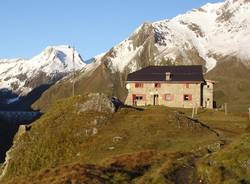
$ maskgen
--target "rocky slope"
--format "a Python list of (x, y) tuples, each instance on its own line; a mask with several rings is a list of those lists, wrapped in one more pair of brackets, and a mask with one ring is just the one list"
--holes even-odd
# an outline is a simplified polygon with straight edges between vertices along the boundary
[[(29, 60), (19, 59), (10, 59), (12, 60), (2, 59), (0, 61), (0, 87), (1, 93), (0, 98), (2, 102), (9, 104), (14, 102), (18, 100), (22, 96), (26, 95), (36, 88), (40, 87), (42, 85), (48, 85), (54, 83), (69, 73), (73, 71), (73, 69), (78, 70), (82, 69), (86, 65), (77, 51), (74, 51), (73, 55), (73, 49), (69, 46), (55, 46), (53, 47), (47, 47), (43, 52)], [(74, 54), (75, 62), (72, 63)], [(8, 96), (8, 98), (5, 97)]]
[[(124, 82), (128, 73), (149, 65), (183, 65), (200, 64), (204, 66), (204, 72), (210, 73), (209, 77), (219, 82), (218, 86), (222, 86), (224, 95), (221, 99), (220, 95), (216, 95), (221, 104), (231, 97), (227, 93), (228, 87), (223, 87), (225, 83), (230, 83), (231, 79), (231, 72), (238, 71), (240, 74), (242, 70), (245, 73), (250, 72), (250, 53), (248, 48), (250, 47), (250, 1), (246, 0), (227, 0), (224, 2), (209, 4), (176, 17), (170, 20), (165, 20), (152, 23), (144, 23), (128, 38), (112, 48), (107, 52), (97, 57), (92, 64), (96, 67), (91, 67), (85, 72), (80, 73), (77, 78), (77, 94), (83, 94), (89, 92), (104, 92), (109, 95), (115, 95), (122, 99), (126, 98), (126, 91), (124, 87)], [(72, 79), (63, 81), (49, 90), (35, 103), (34, 107), (44, 110), (53, 101), (70, 95), (71, 87), (70, 83)], [(234, 75), (235, 82), (229, 87), (237, 88), (238, 82), (244, 80), (248, 80), (248, 76)], [(224, 81), (219, 77), (222, 73), (218, 72), (217, 67), (221, 68), (230, 66), (232, 62), (234, 63), (229, 72), (223, 72)], [(246, 90), (250, 90), (249, 84), (242, 87)], [(236, 93), (237, 98), (240, 98), (240, 94)], [(63, 94), (59, 91), (69, 91)], [(48, 102), (45, 105), (44, 101)], [(220, 89), (215, 91), (221, 91)]]

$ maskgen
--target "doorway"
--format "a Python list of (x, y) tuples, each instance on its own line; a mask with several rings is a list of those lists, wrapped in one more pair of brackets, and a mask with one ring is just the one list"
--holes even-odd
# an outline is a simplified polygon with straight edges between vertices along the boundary
[(156, 93), (153, 97), (153, 105), (155, 106), (159, 105), (159, 95), (157, 94)]
[(205, 106), (206, 108), (210, 108), (210, 99), (208, 97), (205, 102)]

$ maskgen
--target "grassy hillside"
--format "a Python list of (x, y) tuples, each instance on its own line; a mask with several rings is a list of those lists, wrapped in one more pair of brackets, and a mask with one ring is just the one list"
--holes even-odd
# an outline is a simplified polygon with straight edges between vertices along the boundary
[[(244, 133), (247, 125), (247, 114), (231, 114), (226, 118), (222, 112), (204, 111), (200, 110), (198, 117), (203, 123), (188, 118), (192, 110), (172, 109), (165, 107), (147, 107), (142, 110), (138, 110), (131, 108), (124, 108), (115, 113), (105, 104), (100, 105), (98, 100), (98, 108), (90, 109), (86, 110), (92, 103), (87, 102), (92, 98), (88, 96), (78, 96), (62, 100), (52, 106), (44, 116), (33, 124), (31, 130), (20, 136), (16, 140), (13, 148), (9, 155), (10, 159), (8, 164), (7, 171), (3, 181), (5, 183), (100, 183), (158, 183), (197, 183), (200, 179), (204, 180), (214, 175), (204, 175), (203, 170), (207, 165), (200, 164), (198, 168), (195, 164), (201, 162), (208, 156), (213, 156), (213, 153), (219, 154), (221, 149), (232, 141), (239, 139), (240, 135)], [(216, 131), (220, 134), (219, 138), (216, 134)], [(239, 176), (244, 176), (244, 173)]]
[(246, 183), (246, 184), (250, 182), (250, 134), (246, 134), (239, 139), (235, 141), (230, 145), (223, 150), (217, 153), (212, 154), (202, 159), (198, 164), (198, 169), (201, 176), (202, 180), (206, 181), (206, 183)]
[[(90, 93), (103, 93), (109, 96), (116, 96), (125, 101), (126, 94), (125, 87), (122, 85), (124, 80), (119, 74), (111, 74), (111, 73), (107, 66), (103, 62), (92, 74), (92, 72), (82, 76), (82, 73), (78, 73), (76, 78), (75, 87), (75, 94), (79, 94), (82, 95)], [(32, 106), (34, 109), (38, 109), (44, 111), (48, 110), (49, 106), (54, 103), (58, 100), (66, 98), (72, 96), (72, 88), (73, 90), (72, 80), (66, 79), (57, 83), (48, 89)]]
[(229, 109), (230, 111), (247, 112), (250, 107), (250, 70), (236, 59), (232, 58), (223, 58), (224, 62), (219, 62), (216, 68), (209, 72), (206, 76), (206, 78), (217, 81), (217, 83), (215, 86), (215, 99), (218, 105), (220, 105), (224, 103), (228, 103), (229, 105)]

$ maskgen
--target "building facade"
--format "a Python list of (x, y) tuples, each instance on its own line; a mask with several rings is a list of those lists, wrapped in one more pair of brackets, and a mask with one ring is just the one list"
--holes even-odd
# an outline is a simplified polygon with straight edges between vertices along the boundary
[(213, 108), (213, 89), (214, 81), (204, 80), (202, 66), (199, 66), (151, 66), (135, 72), (128, 75), (126, 87), (128, 91), (128, 95), (125, 104), (135, 106), (158, 105), (163, 105), (171, 107), (187, 108), (198, 107)]

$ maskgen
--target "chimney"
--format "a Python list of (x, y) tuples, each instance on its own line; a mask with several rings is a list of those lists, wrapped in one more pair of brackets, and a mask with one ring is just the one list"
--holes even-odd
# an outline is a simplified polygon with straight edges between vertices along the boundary
[(165, 73), (166, 77), (166, 81), (170, 81), (171, 79), (171, 73), (169, 72), (167, 72)]

